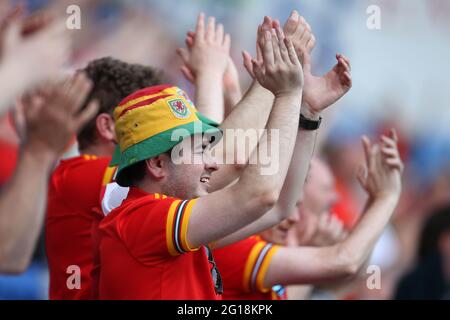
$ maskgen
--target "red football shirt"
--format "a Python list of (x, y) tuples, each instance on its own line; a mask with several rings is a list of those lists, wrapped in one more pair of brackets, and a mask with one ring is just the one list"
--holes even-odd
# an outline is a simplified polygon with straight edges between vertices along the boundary
[[(62, 161), (52, 175), (49, 185), (47, 214), (46, 221), (46, 249), (48, 260), (50, 280), (49, 295), (50, 299), (91, 299), (92, 283), (90, 275), (93, 263), (93, 243), (91, 233), (92, 226), (97, 223), (103, 217), (94, 215), (92, 209), (99, 206), (99, 200), (102, 188), (102, 183), (110, 161), (111, 157), (99, 157), (87, 155), (77, 157)], [(79, 268), (81, 279), (80, 286), (78, 289), (75, 282), (71, 276), (75, 274), (72, 266)]]
[(158, 194), (149, 194), (136, 188), (131, 188), (122, 205), (110, 212), (100, 223), (100, 256), (101, 266), (99, 286), (99, 299), (217, 299), (221, 297), (215, 294), (213, 279), (211, 273), (212, 264), (209, 263), (205, 248), (191, 248), (186, 240), (187, 227), (192, 208), (197, 200), (182, 200), (168, 197)]
[(214, 257), (218, 268), (222, 276), (224, 288), (223, 297), (224, 300), (279, 300), (286, 299), (286, 295), (284, 287), (280, 286), (275, 286), (272, 288), (264, 288), (263, 282), (273, 256), (276, 251), (279, 247), (270, 243), (263, 241), (258, 236), (254, 236), (228, 246), (214, 250)]

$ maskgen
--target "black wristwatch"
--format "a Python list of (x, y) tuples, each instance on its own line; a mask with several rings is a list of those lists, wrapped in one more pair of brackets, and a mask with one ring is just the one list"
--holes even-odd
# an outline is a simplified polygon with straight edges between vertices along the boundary
[(301, 114), (300, 113), (299, 125), (299, 129), (308, 130), (317, 130), (320, 126), (322, 120), (322, 116), (321, 118), (320, 116), (318, 120), (312, 120), (305, 117)]

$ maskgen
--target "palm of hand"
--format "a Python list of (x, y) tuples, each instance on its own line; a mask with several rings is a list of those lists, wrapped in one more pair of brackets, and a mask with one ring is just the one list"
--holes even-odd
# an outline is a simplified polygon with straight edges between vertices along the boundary
[(208, 47), (196, 46), (192, 48), (191, 58), (188, 64), (189, 68), (196, 73), (203, 70), (219, 70), (223, 73), (227, 67), (228, 57), (228, 52), (224, 48), (217, 46), (213, 46), (209, 45)]
[(303, 96), (303, 102), (310, 108), (315, 111), (319, 112), (331, 105), (341, 98), (344, 94), (348, 92), (351, 86), (348, 82), (345, 81), (340, 73), (339, 66), (335, 66), (332, 70), (322, 77), (314, 76), (310, 73), (305, 72), (304, 76), (305, 80), (305, 86)]

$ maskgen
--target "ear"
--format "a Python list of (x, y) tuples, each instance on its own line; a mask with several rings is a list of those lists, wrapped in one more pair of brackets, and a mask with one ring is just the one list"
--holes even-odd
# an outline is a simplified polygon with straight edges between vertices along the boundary
[(147, 171), (148, 173), (153, 179), (158, 180), (164, 179), (168, 174), (168, 165), (167, 160), (164, 156), (164, 154), (151, 158), (146, 160), (145, 159)]
[(100, 113), (96, 118), (96, 127), (99, 137), (104, 140), (111, 141), (116, 141), (116, 138), (114, 126), (114, 121), (111, 115), (110, 115), (106, 113)]

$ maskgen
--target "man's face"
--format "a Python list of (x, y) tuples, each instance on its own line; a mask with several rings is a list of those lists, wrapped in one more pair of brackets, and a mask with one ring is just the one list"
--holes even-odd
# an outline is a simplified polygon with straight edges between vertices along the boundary
[(338, 195), (336, 191), (335, 182), (332, 172), (326, 164), (319, 160), (313, 159), (311, 163), (310, 171), (304, 189), (304, 200), (301, 205), (300, 208), (316, 215), (329, 211), (338, 199)]
[(312, 159), (310, 168), (301, 199), (298, 203), (298, 209), (301, 222), (296, 227), (297, 239), (299, 244), (307, 244), (316, 232), (319, 219), (319, 215), (330, 211), (331, 207), (335, 204), (338, 199), (338, 196), (335, 187), (334, 177), (331, 171), (327, 165), (318, 159)]
[(210, 185), (209, 184), (212, 173), (218, 169), (215, 159), (211, 155), (210, 144), (207, 138), (200, 135), (187, 137), (174, 148), (170, 156), (168, 154), (168, 174), (163, 185), (163, 193), (183, 199), (191, 199), (206, 195), (208, 194)]

